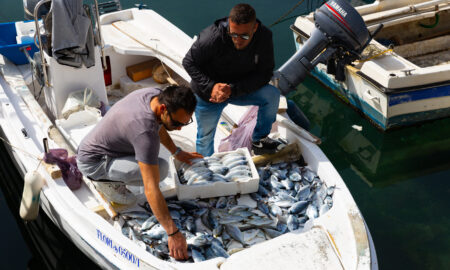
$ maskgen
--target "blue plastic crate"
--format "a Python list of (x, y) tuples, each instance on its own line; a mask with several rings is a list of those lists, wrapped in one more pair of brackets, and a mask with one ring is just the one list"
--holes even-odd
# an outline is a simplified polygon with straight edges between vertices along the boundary
[(10, 61), (17, 65), (24, 64), (28, 63), (28, 60), (23, 52), (18, 49), (21, 47), (30, 45), (32, 49), (28, 51), (28, 52), (32, 58), (34, 54), (38, 49), (32, 40), (25, 42), (21, 44), (17, 44), (16, 39), (17, 34), (15, 24), (14, 22), (10, 22), (6, 23), (0, 23), (0, 54), (4, 55)]

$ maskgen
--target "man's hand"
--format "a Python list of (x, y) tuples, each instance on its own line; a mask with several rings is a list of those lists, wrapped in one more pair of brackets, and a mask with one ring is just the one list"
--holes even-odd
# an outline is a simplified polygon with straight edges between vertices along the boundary
[(186, 152), (181, 150), (178, 154), (174, 156), (177, 160), (181, 161), (190, 165), (191, 165), (191, 160), (194, 159), (198, 158), (202, 158), (204, 157), (200, 154), (196, 152)]
[(213, 87), (211, 94), (211, 97), (209, 101), (215, 103), (219, 103), (223, 102), (228, 99), (231, 94), (231, 88), (228, 84), (222, 83), (216, 83)]
[(170, 256), (176, 259), (177, 260), (187, 260), (188, 258), (187, 245), (186, 240), (182, 233), (180, 232), (179, 232), (174, 235), (169, 237), (168, 240), (168, 245), (170, 253)]

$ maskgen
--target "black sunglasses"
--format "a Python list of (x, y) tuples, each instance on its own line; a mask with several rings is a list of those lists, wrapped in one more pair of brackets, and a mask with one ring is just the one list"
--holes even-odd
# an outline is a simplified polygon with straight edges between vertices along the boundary
[(188, 125), (192, 123), (193, 122), (193, 118), (191, 117), (189, 121), (186, 123), (182, 123), (175, 120), (173, 118), (170, 112), (169, 111), (169, 116), (171, 120), (171, 126), (174, 127), (180, 127)]

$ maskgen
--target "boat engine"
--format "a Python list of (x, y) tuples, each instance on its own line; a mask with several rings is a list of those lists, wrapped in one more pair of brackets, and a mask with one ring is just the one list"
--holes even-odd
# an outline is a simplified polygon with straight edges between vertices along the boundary
[(382, 28), (382, 24), (375, 30), (374, 35), (370, 34), (360, 14), (345, 0), (330, 0), (315, 11), (314, 16), (315, 24), (316, 28), (312, 31), (310, 38), (306, 41), (300, 50), (295, 53), (292, 57), (275, 72), (272, 80), (274, 85), (278, 87), (284, 96), (296, 88), (305, 78), (307, 74), (319, 63), (327, 64), (327, 69), (328, 73), (334, 74), (337, 80), (345, 81), (344, 69), (345, 65), (349, 64), (355, 60), (360, 58), (360, 54), (369, 43), (375, 35)]

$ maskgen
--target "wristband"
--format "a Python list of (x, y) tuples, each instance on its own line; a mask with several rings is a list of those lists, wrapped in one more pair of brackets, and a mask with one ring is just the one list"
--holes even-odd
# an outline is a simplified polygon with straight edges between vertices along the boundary
[(172, 155), (174, 157), (183, 150), (179, 147), (177, 147), (176, 150)]
[(179, 231), (178, 227), (177, 230), (174, 232), (170, 234), (168, 234), (168, 238), (169, 237), (173, 236), (179, 232)]

